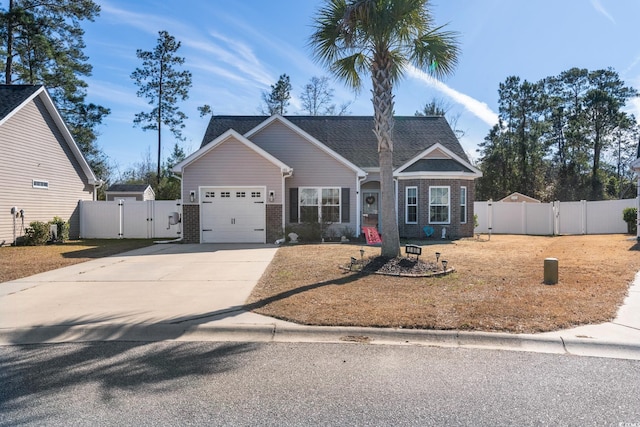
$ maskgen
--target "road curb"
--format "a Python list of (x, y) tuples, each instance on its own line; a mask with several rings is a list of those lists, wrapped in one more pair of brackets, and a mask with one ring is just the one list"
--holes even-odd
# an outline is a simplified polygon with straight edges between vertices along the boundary
[(161, 341), (212, 341), (235, 342), (282, 342), (353, 343), (387, 345), (415, 345), (441, 347), (485, 349), (560, 354), (640, 360), (640, 345), (611, 341), (516, 334), (461, 331), (419, 330), (382, 328), (310, 326), (266, 324), (248, 324), (224, 325), (208, 324), (195, 326), (171, 324), (103, 324), (40, 326), (27, 328), (0, 329), (0, 345), (12, 345), (54, 343), (116, 341), (150, 342)]

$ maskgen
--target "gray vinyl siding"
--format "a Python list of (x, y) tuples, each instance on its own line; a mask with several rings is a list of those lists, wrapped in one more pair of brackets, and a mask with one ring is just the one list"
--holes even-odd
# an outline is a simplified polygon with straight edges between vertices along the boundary
[(189, 191), (195, 191), (197, 195), (200, 186), (266, 186), (267, 191), (275, 191), (274, 204), (282, 204), (282, 174), (281, 169), (244, 144), (231, 137), (196, 160), (185, 167), (183, 174), (183, 199), (185, 204), (189, 204)]
[(289, 223), (289, 189), (303, 187), (350, 187), (350, 222), (337, 224), (333, 227), (339, 230), (345, 227), (350, 227), (356, 232), (356, 221), (359, 214), (356, 210), (357, 205), (356, 200), (357, 195), (356, 186), (356, 172), (281, 123), (277, 120), (256, 134), (250, 137), (251, 141), (269, 153), (294, 169), (294, 175), (286, 180), (285, 200), (287, 208), (286, 222)]
[[(26, 105), (0, 127), (0, 244), (9, 244), (13, 242), (13, 221), (9, 211), (14, 206), (25, 211), (24, 226), (35, 220), (47, 222), (58, 216), (70, 222), (70, 238), (77, 238), (79, 234), (78, 200), (93, 200), (93, 186), (89, 186), (85, 175), (72, 152), (40, 99), (36, 97), (33, 102)], [(32, 188), (32, 179), (48, 181), (49, 189)]]

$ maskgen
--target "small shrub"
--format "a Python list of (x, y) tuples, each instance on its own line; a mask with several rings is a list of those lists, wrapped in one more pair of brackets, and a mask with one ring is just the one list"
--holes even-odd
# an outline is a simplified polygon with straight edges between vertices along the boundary
[(48, 223), (38, 221), (34, 221), (30, 223), (29, 227), (25, 229), (24, 241), (25, 245), (32, 246), (37, 246), (46, 244), (50, 238), (50, 228)]
[(625, 208), (623, 211), (623, 220), (627, 223), (628, 227), (628, 234), (636, 234), (637, 230), (637, 221), (636, 223), (637, 215), (637, 208), (633, 207), (634, 208)]
[(346, 226), (341, 229), (341, 236), (345, 236), (347, 239), (351, 240), (355, 238), (356, 237), (354, 229), (350, 227), (346, 227)]
[(305, 223), (301, 224), (292, 224), (288, 226), (285, 230), (287, 242), (290, 240), (288, 236), (290, 232), (295, 232), (299, 236), (299, 240), (303, 242), (320, 242), (322, 238), (322, 232), (320, 223)]
[(69, 224), (61, 218), (56, 215), (50, 223), (57, 226), (57, 237), (56, 242), (66, 242), (69, 238)]
[(474, 229), (478, 227), (479, 226), (478, 215), (476, 214), (474, 214)]

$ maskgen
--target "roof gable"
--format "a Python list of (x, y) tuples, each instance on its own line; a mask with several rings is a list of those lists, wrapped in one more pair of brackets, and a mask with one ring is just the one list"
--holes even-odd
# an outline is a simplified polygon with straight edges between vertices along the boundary
[[(235, 116), (213, 116), (210, 121), (203, 140), (202, 147), (229, 129), (233, 129), (242, 134), (253, 133), (279, 117), (283, 123), (294, 126), (313, 140), (328, 148), (337, 155), (358, 168), (377, 168), (379, 163), (377, 140), (373, 130), (373, 117), (368, 116)], [(429, 147), (438, 144), (468, 163), (468, 159), (455, 135), (444, 117), (436, 116), (417, 117), (409, 116), (395, 117), (394, 137), (394, 168), (399, 167)]]
[(482, 173), (467, 161), (466, 157), (462, 158), (447, 148), (438, 143), (436, 143), (408, 161), (396, 169), (394, 176), (410, 174), (413, 175), (419, 175), (435, 173), (435, 174), (456, 175), (475, 177), (481, 177)]
[(228, 129), (228, 130), (207, 144), (203, 144), (201, 148), (186, 158), (181, 162), (174, 166), (175, 167), (171, 170), (177, 173), (182, 173), (183, 169), (187, 166), (226, 141), (232, 138), (240, 142), (255, 152), (281, 169), (282, 173), (288, 173), (292, 172), (292, 168), (270, 154), (233, 129)]
[(267, 128), (276, 121), (283, 124), (287, 128), (300, 136), (307, 141), (350, 169), (356, 172), (360, 176), (366, 176), (366, 172), (331, 148), (284, 117), (279, 115), (273, 115), (245, 134), (245, 137), (250, 138)]
[(90, 185), (94, 185), (99, 182), (76, 143), (59, 113), (47, 91), (42, 85), (0, 85), (0, 127), (5, 123), (26, 105), (37, 97), (42, 101), (48, 113), (49, 113), (84, 173)]

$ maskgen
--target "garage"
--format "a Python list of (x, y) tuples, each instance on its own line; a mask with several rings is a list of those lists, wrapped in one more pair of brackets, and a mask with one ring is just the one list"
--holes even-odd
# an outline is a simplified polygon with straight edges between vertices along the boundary
[(265, 197), (266, 187), (200, 187), (201, 213), (201, 242), (206, 243), (266, 243)]

